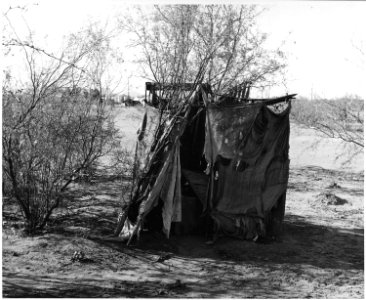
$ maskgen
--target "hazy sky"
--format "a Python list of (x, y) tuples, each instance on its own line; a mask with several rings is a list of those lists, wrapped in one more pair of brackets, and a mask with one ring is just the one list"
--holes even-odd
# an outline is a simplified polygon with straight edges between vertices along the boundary
[[(336, 97), (348, 94), (358, 94), (365, 98), (366, 94), (365, 82), (366, 78), (365, 53), (366, 41), (366, 2), (344, 2), (340, 1), (312, 2), (303, 2), (251, 1), (266, 9), (258, 20), (258, 25), (262, 31), (269, 34), (268, 47), (280, 47), (288, 56), (288, 67), (284, 75), (284, 84), (264, 93), (263, 96), (275, 96), (287, 93), (297, 93), (305, 96)], [(25, 20), (41, 42), (44, 38), (46, 47), (57, 47), (60, 43), (62, 36), (76, 31), (91, 19), (98, 20), (113, 20), (117, 14), (125, 12), (127, 5), (132, 2), (124, 1), (109, 0), (97, 1), (40, 0), (35, 2), (27, 1), (26, 3), (38, 3), (38, 6), (29, 6), (28, 11), (21, 16), (14, 16), (13, 23), (19, 32), (26, 32)], [(136, 72), (132, 63), (125, 63), (124, 70), (130, 77), (130, 88), (133, 93), (144, 94), (144, 79), (135, 77)], [(127, 60), (133, 57), (134, 50), (125, 51), (125, 56)], [(12, 1), (12, 6), (20, 1)], [(3, 3), (3, 10), (8, 5)], [(237, 1), (232, 3), (249, 3)], [(201, 1), (200, 3), (214, 3)], [(14, 63), (10, 59), (7, 63)], [(163, 3), (173, 3), (167, 1)]]
[(366, 3), (358, 2), (292, 2), (288, 1), (267, 5), (268, 9), (262, 16), (260, 23), (264, 32), (270, 33), (270, 40), (274, 43), (285, 40), (284, 48), (288, 56), (287, 86), (289, 90), (310, 96), (312, 88), (314, 93), (325, 97), (342, 95), (348, 93), (354, 93), (365, 96), (366, 69), (365, 65), (366, 41)]

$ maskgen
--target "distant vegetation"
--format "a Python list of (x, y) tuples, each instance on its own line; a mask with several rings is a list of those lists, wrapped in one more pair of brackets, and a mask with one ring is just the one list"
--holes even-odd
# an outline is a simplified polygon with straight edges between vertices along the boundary
[(322, 133), (328, 137), (333, 138), (340, 139), (347, 143), (354, 145), (358, 149), (364, 147), (364, 136), (363, 132), (364, 124), (364, 101), (359, 97), (353, 96), (334, 99), (323, 99), (311, 100), (304, 98), (299, 98), (293, 101), (291, 117), (294, 121), (307, 127), (312, 128)]

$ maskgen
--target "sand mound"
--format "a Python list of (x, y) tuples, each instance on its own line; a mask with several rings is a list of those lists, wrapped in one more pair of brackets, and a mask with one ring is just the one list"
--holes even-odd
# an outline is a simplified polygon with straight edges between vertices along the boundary
[(331, 189), (339, 189), (342, 187), (335, 182), (333, 182), (326, 188)]
[(323, 192), (318, 195), (317, 198), (322, 204), (329, 205), (343, 205), (347, 203), (347, 200), (341, 198), (330, 192)]

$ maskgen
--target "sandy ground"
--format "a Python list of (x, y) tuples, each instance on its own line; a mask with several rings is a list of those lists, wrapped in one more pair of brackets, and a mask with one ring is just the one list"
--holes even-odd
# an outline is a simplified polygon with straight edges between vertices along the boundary
[[(88, 184), (80, 184), (73, 187), (63, 205), (57, 212), (59, 219), (50, 224), (48, 231), (43, 236), (24, 237), (18, 228), (20, 224), (16, 208), (10, 200), (5, 199), (3, 217), (3, 297), (157, 297), (262, 298), (364, 298), (364, 257), (363, 196), (364, 192), (363, 155), (357, 155), (351, 163), (340, 156), (343, 146), (333, 140), (322, 138), (318, 141), (318, 147), (314, 147), (314, 141), (320, 139), (312, 131), (292, 125), (291, 138), (291, 166), (284, 227), (285, 231), (282, 241), (266, 244), (223, 238), (213, 245), (205, 245), (205, 237), (195, 236), (173, 237), (167, 241), (159, 235), (144, 234), (139, 244), (128, 247), (116, 239), (108, 237), (114, 229), (121, 191), (125, 183), (120, 181), (102, 180)], [(120, 109), (118, 124), (126, 133), (126, 145), (133, 145), (136, 131), (139, 127), (143, 108)], [(70, 260), (75, 251), (84, 251), (86, 259), (81, 262)], [(160, 256), (166, 256), (166, 261), (158, 262)]]

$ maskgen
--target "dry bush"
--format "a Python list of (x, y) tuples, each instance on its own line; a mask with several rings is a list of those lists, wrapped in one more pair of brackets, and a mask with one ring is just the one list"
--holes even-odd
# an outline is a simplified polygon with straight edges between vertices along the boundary
[[(90, 97), (85, 97), (81, 94), (72, 95), (56, 94), (43, 98), (28, 114), (26, 120), (22, 115), (31, 101), (32, 93), (25, 92), (18, 94), (9, 92), (3, 94), (3, 169), (4, 179), (11, 188), (11, 192), (19, 205), (27, 222), (27, 231), (33, 233), (44, 228), (54, 209), (58, 207), (69, 184), (84, 175), (89, 170), (93, 169), (98, 159), (110, 150), (112, 140), (116, 133), (112, 123), (108, 121), (108, 117), (99, 101), (95, 101)], [(24, 120), (20, 124), (18, 120)]]
[(12, 13), (14, 9), (10, 8), (4, 16), (7, 21), (8, 34), (3, 41), (4, 55), (21, 52), (26, 68), (24, 79), (20, 80), (12, 77), (12, 67), (5, 71), (2, 94), (3, 101), (3, 185), (8, 193), (16, 200), (19, 205), (27, 224), (27, 232), (33, 233), (43, 229), (55, 209), (59, 206), (70, 183), (94, 174), (99, 167), (98, 160), (113, 149), (112, 141), (118, 139), (117, 132), (104, 103), (102, 94), (111, 89), (109, 79), (106, 75), (108, 67), (112, 62), (115, 53), (110, 44), (111, 34), (107, 29), (96, 24), (92, 24), (76, 34), (72, 34), (65, 38), (63, 46), (55, 52), (36, 45), (34, 32), (30, 29), (26, 37), (21, 38), (12, 22)]
[(111, 153), (111, 163), (109, 168), (112, 174), (112, 176), (119, 178), (128, 177), (129, 179), (132, 175), (133, 163), (133, 154), (130, 150), (125, 147), (122, 146), (122, 141), (117, 139), (112, 143), (113, 147), (113, 149)]

